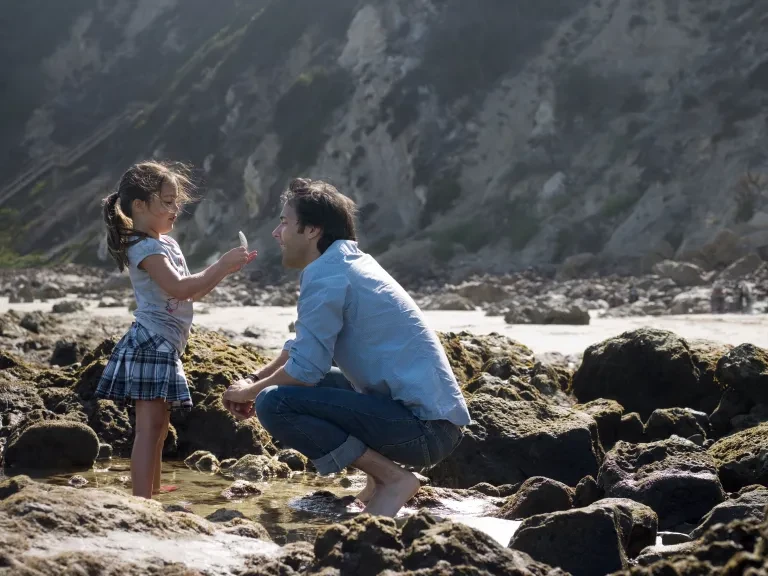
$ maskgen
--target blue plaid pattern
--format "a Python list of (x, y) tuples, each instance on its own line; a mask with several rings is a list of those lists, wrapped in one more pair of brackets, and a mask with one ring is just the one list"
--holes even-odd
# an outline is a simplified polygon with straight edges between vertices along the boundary
[(174, 346), (164, 338), (151, 332), (137, 323), (133, 323), (129, 330), (116, 345), (104, 370), (96, 390), (96, 397), (114, 400), (122, 404), (131, 405), (137, 400), (165, 399), (171, 409), (191, 410), (192, 405), (189, 388), (180, 358)]

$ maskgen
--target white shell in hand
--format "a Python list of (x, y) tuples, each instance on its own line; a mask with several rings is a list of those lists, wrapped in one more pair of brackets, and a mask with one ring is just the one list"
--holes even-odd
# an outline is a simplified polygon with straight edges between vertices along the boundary
[(245, 236), (242, 231), (239, 231), (239, 237), (241, 246), (247, 250), (248, 248), (248, 242)]

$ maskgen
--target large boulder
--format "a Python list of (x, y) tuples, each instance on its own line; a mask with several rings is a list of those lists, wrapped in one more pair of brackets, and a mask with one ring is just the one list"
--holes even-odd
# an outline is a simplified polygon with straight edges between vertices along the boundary
[(740, 258), (731, 264), (719, 274), (718, 279), (725, 282), (741, 280), (743, 278), (754, 273), (764, 265), (764, 262), (758, 254), (752, 252)]
[(608, 497), (628, 498), (647, 505), (658, 514), (660, 528), (667, 530), (686, 524), (697, 525), (703, 516), (725, 499), (725, 493), (718, 478), (715, 460), (703, 449), (692, 442), (677, 437), (667, 440), (644, 444), (633, 444), (618, 442), (614, 448), (607, 453), (598, 477), (598, 482)]
[(721, 391), (716, 381), (710, 376), (712, 356), (701, 353), (702, 344), (694, 351), (685, 340), (671, 332), (647, 328), (640, 328), (588, 347), (579, 368), (574, 375), (572, 387), (574, 395), (583, 403), (600, 398), (617, 400), (628, 412), (638, 412), (645, 419), (657, 408), (664, 408), (685, 406), (709, 413), (717, 406)]
[(10, 438), (4, 456), (4, 465), (25, 468), (51, 469), (62, 468), (90, 468), (96, 460), (99, 450), (99, 440), (95, 432), (89, 427), (79, 422), (65, 419), (42, 420), (25, 427)]
[(538, 515), (524, 520), (510, 542), (509, 547), (528, 553), (532, 558), (563, 569), (576, 576), (600, 576), (627, 567), (629, 558), (645, 546), (654, 542), (657, 528), (655, 513), (648, 507), (630, 500), (616, 499), (606, 499), (584, 508)]
[(544, 476), (574, 487), (583, 476), (595, 474), (603, 457), (595, 421), (585, 413), (539, 401), (512, 401), (484, 394), (475, 394), (468, 404), (473, 423), (464, 428), (465, 434), (463, 440), (450, 456), (429, 471), (434, 481), (444, 486), (466, 488), (482, 482), (498, 485), (519, 483), (533, 476)]
[(678, 262), (670, 260), (666, 260), (657, 263), (653, 267), (653, 271), (660, 276), (671, 279), (679, 286), (698, 286), (706, 283), (703, 270), (698, 266), (694, 264), (685, 262)]
[(716, 524), (727, 524), (735, 520), (759, 522), (766, 518), (766, 510), (768, 510), (768, 488), (761, 486), (754, 486), (752, 490), (743, 493), (718, 505), (707, 514), (697, 528), (691, 532), (691, 537), (695, 539), (701, 537), (704, 532)]
[(760, 408), (768, 408), (768, 351), (750, 344), (743, 344), (728, 351), (717, 363), (716, 376), (724, 389), (720, 402), (711, 417), (713, 428), (717, 434), (722, 435), (733, 429), (740, 429), (752, 426), (759, 423), (748, 418), (753, 409), (759, 413), (768, 411)]
[(273, 458), (267, 457), (263, 455), (258, 455), (248, 454), (239, 459), (236, 463), (227, 470), (227, 474), (239, 479), (251, 481), (260, 481), (269, 479), (274, 477), (285, 478), (290, 477), (291, 471), (288, 465)]
[(709, 454), (717, 464), (719, 477), (725, 489), (732, 492), (753, 484), (759, 484), (768, 485), (768, 421), (755, 427), (747, 429), (721, 439), (708, 448)]
[(565, 484), (543, 477), (533, 477), (526, 480), (514, 495), (508, 498), (499, 513), (499, 517), (511, 520), (516, 520), (526, 518), (538, 514), (566, 510), (570, 509), (573, 505), (573, 490)]

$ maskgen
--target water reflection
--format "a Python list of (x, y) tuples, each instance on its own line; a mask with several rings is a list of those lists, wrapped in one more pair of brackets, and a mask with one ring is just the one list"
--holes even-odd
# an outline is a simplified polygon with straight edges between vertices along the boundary
[[(298, 541), (313, 542), (318, 532), (329, 525), (352, 517), (362, 511), (362, 505), (353, 497), (364, 488), (366, 479), (364, 474), (322, 477), (312, 474), (295, 474), (290, 478), (254, 483), (255, 495), (243, 490), (228, 490), (236, 482), (219, 474), (208, 474), (187, 468), (183, 463), (171, 461), (163, 464), (162, 483), (176, 485), (177, 491), (157, 495), (156, 499), (168, 508), (184, 509), (205, 517), (222, 508), (239, 512), (246, 518), (262, 524), (274, 542), (281, 545)], [(449, 491), (436, 489), (430, 499), (429, 509), (437, 515), (465, 523), (487, 533), (505, 546), (520, 523), (493, 518), (498, 504), (482, 498), (457, 496)], [(38, 481), (61, 486), (67, 485), (74, 474), (84, 477), (87, 482), (86, 487), (97, 488), (113, 487), (130, 494), (130, 461), (122, 459), (114, 459), (108, 462), (99, 463), (92, 469), (79, 472), (48, 470), (0, 469), (0, 481), (6, 476), (25, 474)], [(401, 511), (399, 523), (416, 510), (406, 507)]]

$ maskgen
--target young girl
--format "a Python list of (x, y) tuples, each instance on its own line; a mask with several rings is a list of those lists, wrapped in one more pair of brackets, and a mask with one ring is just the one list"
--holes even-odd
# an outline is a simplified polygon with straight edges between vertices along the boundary
[(182, 166), (155, 162), (144, 162), (133, 166), (122, 176), (117, 190), (105, 198), (103, 215), (107, 226), (107, 240), (109, 252), (121, 271), (128, 269), (137, 302), (135, 321), (114, 349), (97, 387), (96, 396), (135, 404), (135, 435), (131, 458), (133, 495), (150, 498), (161, 490), (160, 483), (162, 451), (168, 428), (171, 409), (190, 409), (192, 404), (189, 390), (180, 357), (186, 345), (193, 316), (193, 301), (206, 295), (227, 275), (238, 270), (257, 255), (242, 246), (231, 250), (202, 272), (191, 276), (178, 243), (166, 234), (172, 230), (181, 207), (190, 200), (191, 183)]

